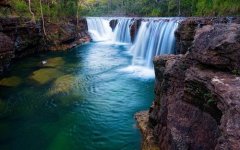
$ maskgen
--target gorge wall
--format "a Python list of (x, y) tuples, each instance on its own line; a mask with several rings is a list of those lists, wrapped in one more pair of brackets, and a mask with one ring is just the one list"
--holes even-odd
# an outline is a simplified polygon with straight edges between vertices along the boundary
[(201, 150), (221, 149), (238, 150), (240, 146), (240, 82), (240, 29), (239, 18), (225, 22), (221, 20), (217, 22), (213, 20), (198, 18), (188, 18), (180, 24), (177, 32), (178, 42), (177, 42), (180, 47), (179, 55), (166, 55), (154, 57), (154, 67), (156, 76), (155, 87), (155, 99), (149, 111), (141, 112), (136, 114), (136, 118), (143, 133), (144, 137), (142, 148), (150, 150), (153, 149), (175, 149), (184, 150), (189, 149), (194, 150), (203, 149)]
[(77, 21), (73, 19), (66, 22), (52, 23), (46, 22), (45, 29), (46, 27), (46, 36), (44, 35), (42, 26), (41, 22), (34, 23), (28, 19), (21, 18), (17, 17), (10, 18), (0, 18), (0, 74), (5, 71), (6, 71), (10, 64), (12, 60), (16, 60), (29, 55), (34, 54), (45, 51), (65, 50), (73, 47), (77, 45), (85, 42), (90, 41), (90, 36), (88, 35), (86, 19), (80, 19), (77, 24)]

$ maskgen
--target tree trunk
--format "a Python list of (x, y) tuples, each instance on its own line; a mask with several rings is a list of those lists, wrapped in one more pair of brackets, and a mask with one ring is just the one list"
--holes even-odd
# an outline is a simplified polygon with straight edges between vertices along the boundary
[(43, 30), (45, 37), (46, 35), (45, 24), (44, 19), (42, 5), (42, 0), (40, 0), (40, 7), (41, 11), (42, 25)]
[(36, 23), (35, 16), (31, 9), (31, 0), (28, 0), (29, 8), (29, 12), (30, 12), (32, 16), (32, 20), (35, 24)]
[(178, 0), (178, 16), (181, 16), (181, 0)]
[(77, 13), (76, 17), (77, 21), (77, 28), (78, 30), (79, 18), (79, 0), (77, 3)]

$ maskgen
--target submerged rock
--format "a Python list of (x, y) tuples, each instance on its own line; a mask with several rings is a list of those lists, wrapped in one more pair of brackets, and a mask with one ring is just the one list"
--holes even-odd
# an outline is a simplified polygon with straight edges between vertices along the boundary
[(62, 76), (56, 79), (53, 84), (49, 92), (50, 96), (51, 95), (62, 93), (69, 93), (74, 86), (75, 82), (75, 80), (74, 76), (70, 75), (66, 75)]
[(57, 99), (57, 103), (61, 106), (65, 107), (69, 106), (76, 105), (84, 98), (80, 95), (75, 93), (70, 93), (72, 94), (62, 96)]
[(0, 86), (13, 87), (15, 87), (21, 84), (22, 83), (22, 79), (16, 76), (12, 76), (10, 77), (4, 78), (0, 80)]
[(62, 75), (62, 74), (59, 70), (52, 68), (43, 68), (45, 69), (40, 69), (36, 71), (34, 71), (32, 75), (31, 74), (30, 79), (34, 80), (35, 81), (40, 84), (45, 84), (53, 80)]
[(63, 58), (61, 57), (57, 57), (53, 58), (50, 58), (44, 61), (44, 64), (42, 61), (43, 66), (46, 67), (57, 67), (62, 66), (65, 62)]
[(1, 99), (0, 100), (0, 115), (4, 113), (6, 111), (7, 107), (7, 103)]
[(34, 24), (30, 19), (22, 17), (0, 17), (0, 74), (6, 71), (9, 67), (11, 63), (12, 59), (20, 59), (27, 56), (41, 52), (51, 50), (55, 51), (56, 50), (66, 50), (75, 47), (76, 45), (85, 43), (90, 41), (91, 39), (88, 33), (87, 24), (86, 19), (81, 18), (77, 21), (75, 18), (74, 20), (70, 19), (66, 23), (65, 21), (57, 23), (58, 24), (46, 22), (45, 26), (47, 33), (47, 38), (45, 38), (41, 25), (42, 27), (41, 21), (38, 21)]

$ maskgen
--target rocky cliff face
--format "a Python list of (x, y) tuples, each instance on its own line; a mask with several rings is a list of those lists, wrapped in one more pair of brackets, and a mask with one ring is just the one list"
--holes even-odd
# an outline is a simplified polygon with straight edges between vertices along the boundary
[(58, 50), (65, 50), (73, 47), (79, 44), (85, 43), (90, 41), (90, 37), (88, 33), (87, 23), (86, 19), (82, 19), (77, 22), (77, 20), (70, 20), (69, 22), (65, 23), (60, 23), (56, 24), (52, 23), (48, 23), (46, 26), (47, 37), (47, 41), (48, 49), (51, 50), (55, 51)]
[(73, 47), (77, 45), (85, 42), (90, 41), (90, 37), (87, 31), (87, 23), (85, 19), (80, 19), (78, 24), (76, 20), (70, 20), (69, 22), (65, 22), (56, 24), (52, 23), (46, 23), (45, 29), (46, 27), (47, 36), (44, 36), (42, 29), (42, 25), (41, 22), (34, 23), (27, 19), (20, 18), (14, 17), (16, 18), (0, 18), (0, 74), (8, 68), (12, 59), (17, 59), (33, 54), (44, 51), (51, 50), (65, 50)]
[(155, 99), (150, 111), (142, 115), (136, 115), (139, 121), (145, 115), (149, 115), (149, 120), (146, 127), (150, 135), (144, 136), (145, 141), (151, 137), (157, 147), (162, 150), (169, 149), (175, 149), (184, 150), (189, 149), (196, 150), (200, 149), (207, 150), (214, 149), (219, 150), (225, 149), (238, 150), (240, 146), (240, 69), (240, 24), (228, 23), (230, 24), (215, 24), (199, 27), (194, 33), (194, 39), (189, 52), (183, 55), (179, 55), (157, 56), (154, 60), (154, 67), (156, 75), (155, 92)]
[(206, 25), (221, 24), (221, 23), (225, 24), (234, 23), (240, 23), (240, 18), (238, 17), (208, 17), (210, 18), (202, 17), (192, 17), (184, 19), (183, 20), (183, 21), (179, 23), (179, 26), (176, 32), (175, 33), (176, 37), (176, 41), (177, 53), (180, 54), (185, 54), (191, 47), (193, 43), (194, 37), (197, 29), (198, 29)]

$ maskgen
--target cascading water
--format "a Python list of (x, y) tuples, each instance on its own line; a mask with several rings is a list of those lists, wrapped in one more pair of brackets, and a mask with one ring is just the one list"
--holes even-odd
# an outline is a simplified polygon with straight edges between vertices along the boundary
[[(135, 42), (130, 48), (133, 55), (132, 65), (122, 70), (129, 72), (133, 72), (139, 76), (140, 75), (141, 77), (146, 75), (155, 76), (152, 68), (153, 64), (152, 61), (154, 56), (165, 54), (175, 54), (175, 38), (174, 33), (178, 26), (178, 23), (180, 19), (176, 18), (146, 18), (141, 21), (141, 25), (135, 38)], [(93, 17), (91, 18), (87, 18), (88, 26), (89, 31), (93, 40), (96, 41), (101, 41), (106, 40), (111, 41), (114, 43), (131, 43), (131, 38), (130, 29), (132, 21), (132, 18), (117, 18), (118, 23), (113, 33), (110, 24), (110, 18), (97, 18)]]
[(110, 26), (109, 27), (109, 22), (111, 22), (107, 19), (95, 17), (89, 17), (88, 19), (87, 17), (88, 30), (90, 34), (93, 41), (103, 41), (110, 40), (112, 36), (112, 30)]
[(133, 65), (136, 65), (145, 66), (149, 68), (153, 67), (152, 63), (153, 57), (157, 55), (167, 54), (171, 54), (174, 53), (175, 45), (175, 38), (174, 33), (178, 26), (178, 20), (174, 19), (152, 20), (150, 18), (150, 21), (143, 21), (140, 27), (136, 40), (131, 49), (133, 53)]
[(118, 23), (114, 31), (114, 41), (116, 42), (127, 43), (131, 43), (130, 29), (131, 21), (133, 19), (126, 18), (122, 18), (124, 19), (118, 19)]

